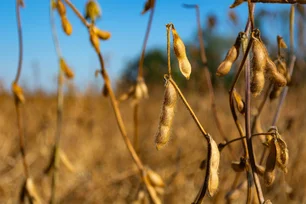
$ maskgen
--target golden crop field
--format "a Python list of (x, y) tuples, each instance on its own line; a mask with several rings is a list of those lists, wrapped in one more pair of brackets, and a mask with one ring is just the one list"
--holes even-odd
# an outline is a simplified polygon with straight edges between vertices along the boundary
[[(206, 41), (207, 30), (201, 28), (199, 6), (191, 4), (182, 5), (197, 14), (196, 46), (187, 45), (180, 36), (180, 25), (171, 23), (164, 25), (166, 50), (145, 53), (157, 0), (146, 0), (142, 14), (150, 13), (146, 35), (140, 56), (136, 63), (136, 71), (129, 68), (119, 81), (113, 82), (103, 56), (103, 43), (112, 36), (111, 31), (106, 31), (96, 25), (96, 21), (101, 15), (101, 8), (96, 0), (87, 1), (83, 15), (71, 0), (50, 0), (50, 13), (53, 41), (58, 59), (57, 93), (49, 93), (45, 90), (29, 91), (20, 81), (23, 66), (22, 55), (28, 51), (23, 49), (22, 20), (23, 0), (16, 0), (16, 7), (19, 47), (19, 59), (15, 77), (10, 90), (0, 87), (0, 203), (131, 203), (135, 204), (156, 203), (306, 203), (305, 145), (306, 119), (305, 64), (303, 23), (296, 26), (297, 19), (305, 23), (304, 0), (291, 1), (269, 0), (271, 4), (290, 4), (287, 18), (289, 39), (287, 43), (281, 35), (273, 36), (277, 43), (273, 50), (269, 47), (264, 29), (257, 27), (255, 3), (268, 3), (264, 0), (235, 1), (231, 7), (247, 4), (248, 18), (235, 39), (231, 39), (225, 53), (216, 53), (204, 44), (219, 41), (211, 37)], [(75, 32), (73, 25), (66, 16), (68, 9), (78, 18), (90, 37), (86, 40), (92, 47), (100, 66), (95, 75), (104, 81), (101, 88), (89, 87), (83, 91), (78, 90), (72, 80), (75, 74), (62, 52), (57, 32), (64, 32), (68, 37)], [(209, 18), (211, 29), (217, 19)], [(59, 18), (61, 25), (56, 25), (55, 17)], [(218, 65), (213, 69), (210, 61)], [(158, 70), (153, 67), (163, 67)]]

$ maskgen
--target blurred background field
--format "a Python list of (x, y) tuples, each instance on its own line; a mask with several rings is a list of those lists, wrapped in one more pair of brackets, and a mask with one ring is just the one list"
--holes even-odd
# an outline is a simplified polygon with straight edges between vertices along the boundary
[[(101, 93), (103, 82), (100, 78), (94, 80), (94, 72), (98, 67), (98, 60), (90, 48), (87, 34), (82, 33), (86, 30), (77, 24), (71, 40), (60, 34), (60, 39), (68, 62), (75, 68), (76, 80), (66, 83), (61, 147), (76, 169), (72, 173), (61, 164), (58, 187), (58, 203), (132, 203), (137, 197), (138, 189), (144, 189), (136, 168), (122, 139), (108, 98), (103, 97)], [(194, 11), (181, 9), (182, 1), (168, 4), (157, 0), (156, 14), (144, 63), (144, 76), (149, 89), (149, 99), (143, 100), (140, 106), (140, 133), (139, 154), (143, 162), (162, 176), (166, 183), (166, 187), (162, 196), (164, 203), (191, 203), (201, 186), (205, 172), (199, 168), (201, 163), (206, 157), (206, 142), (181, 101), (178, 104), (170, 141), (164, 149), (157, 151), (154, 142), (154, 136), (157, 130), (164, 89), (163, 84), (163, 76), (167, 71), (165, 23), (174, 22), (186, 45), (188, 56), (193, 68), (190, 80), (186, 81), (179, 72), (176, 59), (172, 57), (173, 75), (204, 127), (213, 137), (217, 143), (223, 142), (212, 115), (209, 94), (200, 60), (199, 47), (196, 36), (196, 25)], [(47, 202), (50, 196), (50, 177), (44, 174), (44, 170), (48, 164), (55, 135), (56, 125), (56, 75), (58, 68), (50, 33), (43, 31), (48, 43), (41, 47), (32, 39), (28, 40), (26, 34), (24, 38), (26, 59), (21, 79), (22, 85), (25, 89), (26, 102), (23, 108), (24, 128), (26, 140), (26, 150), (32, 176), (43, 200)], [(289, 169), (286, 175), (278, 170), (275, 183), (269, 188), (263, 187), (265, 196), (275, 203), (306, 203), (305, 144), (306, 121), (305, 44), (305, 7), (301, 6), (296, 11), (295, 32), (295, 49), (297, 60), (289, 90), (277, 127), (287, 143), (289, 150)], [(223, 128), (229, 140), (239, 136), (231, 115), (228, 102), (228, 89), (239, 63), (236, 63), (228, 76), (221, 78), (215, 76), (216, 69), (233, 43), (238, 32), (244, 29), (247, 15), (246, 4), (234, 10), (227, 9), (232, 2), (224, 1), (216, 2), (223, 5), (218, 11), (213, 9), (211, 5), (205, 8), (209, 3), (197, 2), (203, 11), (201, 17), (206, 51), (216, 96), (216, 103)], [(16, 203), (24, 179), (13, 98), (9, 89), (17, 64), (17, 44), (13, 46), (2, 42), (10, 33), (5, 31), (1, 41), (0, 72), (0, 203)], [(97, 24), (102, 27), (105, 20), (110, 32), (114, 32), (114, 37), (106, 47), (106, 61), (112, 77), (117, 96), (128, 90), (129, 86), (135, 81), (141, 44), (146, 27), (147, 15), (142, 17), (141, 23), (126, 22), (122, 30), (115, 18), (106, 16)], [(262, 32), (262, 39), (266, 44), (273, 59), (277, 56), (276, 35), (281, 35), (289, 46), (289, 5), (273, 7), (260, 4), (255, 13), (256, 24)], [(205, 203), (226, 203), (224, 197), (230, 190), (236, 174), (230, 167), (232, 159), (229, 150), (225, 149), (221, 155), (219, 191), (214, 198), (205, 197)], [(131, 141), (133, 133), (133, 115), (131, 100), (119, 104)], [(262, 126), (266, 131), (270, 127), (279, 99), (266, 103), (261, 120)], [(235, 150), (234, 157), (237, 162), (242, 154), (241, 143), (237, 142), (232, 145)], [(256, 146), (255, 152), (259, 158), (263, 148), (259, 139), (254, 139)], [(170, 10), (169, 15), (184, 15), (175, 18), (167, 17), (161, 20), (158, 13)], [(232, 203), (245, 203), (246, 197), (245, 189)], [(46, 57), (30, 50), (31, 42), (46, 53)], [(103, 10), (108, 13), (107, 7), (115, 7), (114, 3), (100, 2)], [(122, 14), (124, 2), (117, 11), (119, 20), (130, 13)], [(139, 7), (138, 17), (144, 2), (130, 1)], [(258, 106), (263, 97), (252, 100), (254, 107)], [(39, 7), (27, 2), (25, 10)], [(85, 4), (85, 0), (75, 2), (80, 9)], [(33, 25), (25, 23), (23, 30), (32, 29)], [(80, 42), (79, 47), (84, 49), (75, 50), (74, 42)], [(238, 84), (238, 91), (243, 93), (243, 84)], [(22, 9), (22, 17), (29, 18), (30, 12), (25, 14)], [(239, 183), (245, 179), (245, 174), (241, 173)], [(180, 10), (174, 11), (170, 9), (174, 4)], [(48, 16), (44, 16), (46, 26), (49, 26)], [(8, 30), (14, 31), (14, 24), (8, 26)], [(15, 34), (7, 39), (17, 41)], [(283, 53), (288, 60), (288, 50)], [(6, 14), (5, 19), (15, 14)], [(133, 55), (123, 54), (128, 53), (130, 48)], [(5, 52), (5, 47), (9, 47), (9, 52)], [(15, 7), (7, 3), (10, 9)], [(76, 18), (72, 22), (79, 23)], [(58, 25), (58, 33), (62, 32)], [(104, 42), (101, 47), (103, 53)], [(127, 30), (135, 28), (132, 32)], [(5, 21), (0, 21), (1, 26)]]
[[(137, 196), (137, 190), (141, 188), (138, 173), (123, 142), (108, 100), (97, 93), (87, 93), (73, 94), (66, 97), (63, 128), (62, 147), (77, 170), (73, 174), (61, 164), (59, 190), (60, 203), (131, 203)], [(163, 87), (159, 86), (150, 91), (150, 99), (142, 103), (140, 121), (140, 156), (146, 164), (161, 174), (167, 183), (164, 196), (164, 203), (191, 203), (201, 185), (205, 171), (199, 169), (202, 160), (206, 158), (206, 144), (188, 112), (183, 108), (183, 104), (179, 102), (172, 132), (171, 140), (167, 147), (159, 151), (155, 150), (154, 137), (158, 123)], [(305, 87), (297, 89), (291, 89), (281, 115), (281, 119), (278, 125), (280, 131), (288, 145), (290, 155), (288, 173), (285, 177), (282, 172), (278, 170), (275, 184), (269, 188), (264, 188), (267, 197), (271, 199), (276, 203), (302, 203), (306, 202), (304, 193), (306, 189), (305, 166), (305, 120), (306, 108), (302, 103), (306, 100)], [(50, 197), (50, 179), (42, 173), (48, 164), (55, 133), (56, 103), (56, 97), (38, 93), (33, 95), (28, 95), (24, 111), (27, 154), (30, 165), (30, 169), (41, 194), (45, 198)], [(1, 142), (0, 146), (1, 164), (0, 195), (1, 203), (15, 203), (23, 180), (23, 172), (15, 121), (15, 112), (11, 97), (4, 93), (0, 97), (1, 105), (0, 126)], [(211, 113), (208, 95), (191, 90), (186, 92), (186, 96), (205, 127), (218, 143), (224, 141), (220, 137)], [(229, 190), (234, 179), (235, 173), (230, 167), (231, 160), (229, 152), (226, 148), (221, 156), (220, 177), (220, 188), (217, 196), (212, 199), (206, 198), (206, 202), (225, 203), (224, 196)], [(238, 132), (235, 128), (228, 106), (226, 92), (218, 89), (216, 99), (220, 117), (228, 138), (238, 137)], [(131, 138), (133, 128), (131, 107), (129, 103), (120, 105)], [(268, 128), (271, 123), (276, 101), (265, 107), (262, 122), (264, 128)], [(236, 143), (233, 147), (237, 150), (235, 157), (238, 161), (242, 150), (240, 143)], [(244, 203), (246, 194), (243, 193), (235, 203)], [(260, 156), (262, 148), (256, 150)], [(258, 148), (259, 140), (255, 138)], [(243, 173), (241, 180), (246, 177)]]

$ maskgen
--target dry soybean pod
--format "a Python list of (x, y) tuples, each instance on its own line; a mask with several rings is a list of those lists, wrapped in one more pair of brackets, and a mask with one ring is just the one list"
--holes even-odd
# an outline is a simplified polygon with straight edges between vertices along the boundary
[(235, 43), (230, 49), (227, 53), (225, 58), (221, 63), (218, 68), (216, 74), (218, 76), (223, 76), (227, 74), (228, 74), (231, 69), (233, 63), (235, 62), (239, 55), (239, 50), (241, 43), (242, 32), (240, 32), (237, 37)]
[(251, 93), (255, 96), (259, 95), (263, 89), (265, 83), (264, 70), (266, 66), (267, 58), (268, 57), (266, 49), (262, 43), (260, 39), (260, 31), (258, 30), (254, 30), (256, 31), (252, 32), (253, 43), (252, 47), (253, 57), (251, 63), (252, 61), (252, 68), (251, 87)]
[(187, 57), (186, 53), (186, 49), (184, 44), (174, 27), (173, 23), (172, 26), (173, 44), (174, 51), (176, 56), (178, 60), (179, 66), (181, 73), (186, 77), (184, 78), (188, 79), (190, 78), (191, 70), (191, 65)]
[(275, 178), (275, 170), (276, 162), (277, 152), (276, 143), (276, 139), (273, 138), (270, 142), (269, 147), (270, 150), (269, 154), (267, 158), (266, 164), (266, 168), (264, 174), (264, 180), (266, 185), (269, 186), (272, 184)]
[(210, 168), (210, 173), (208, 187), (208, 192), (210, 196), (214, 196), (218, 189), (219, 183), (219, 177), (218, 173), (220, 161), (220, 153), (217, 145), (215, 141), (210, 137), (210, 141), (211, 151)]
[(161, 109), (161, 113), (160, 118), (158, 130), (155, 137), (155, 141), (157, 150), (161, 149), (165, 144), (167, 144), (170, 138), (170, 132), (174, 116), (176, 103), (177, 101), (177, 93), (173, 85), (173, 84), (168, 81), (166, 81), (166, 88), (165, 88), (163, 104)]
[(287, 83), (286, 79), (281, 73), (277, 71), (276, 65), (274, 64), (270, 58), (267, 58), (266, 72), (267, 72), (271, 81), (273, 81), (274, 85), (281, 87), (285, 86)]

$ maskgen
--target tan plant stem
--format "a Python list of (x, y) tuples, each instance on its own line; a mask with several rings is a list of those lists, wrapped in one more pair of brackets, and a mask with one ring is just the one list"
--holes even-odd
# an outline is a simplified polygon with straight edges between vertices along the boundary
[[(289, 23), (290, 41), (290, 57), (291, 55), (290, 63), (289, 67), (288, 72), (291, 78), (293, 72), (296, 59), (296, 57), (294, 54), (294, 12), (294, 6), (291, 6), (290, 10), (289, 19)], [(287, 94), (289, 88), (287, 85), (283, 90), (281, 94), (280, 98), (275, 114), (272, 122), (272, 126), (276, 126), (278, 119), (280, 115), (280, 112)], [(267, 148), (264, 148), (264, 149), (261, 156), (260, 163), (261, 164), (263, 163), (265, 156), (267, 152)]]
[(208, 138), (208, 134), (207, 133), (199, 121), (193, 110), (190, 106), (183, 94), (175, 82), (170, 76), (168, 79), (174, 87), (182, 100), (184, 104), (194, 120), (197, 126), (203, 135), (206, 139)]
[[(261, 187), (256, 170), (256, 164), (255, 155), (252, 143), (251, 129), (250, 125), (251, 115), (251, 93), (250, 86), (251, 82), (250, 77), (251, 68), (250, 63), (250, 59), (249, 56), (246, 62), (245, 77), (245, 93), (246, 99), (245, 106), (246, 110), (245, 115), (245, 126), (249, 156), (251, 168), (251, 172), (253, 176), (253, 180), (255, 184), (258, 199), (261, 204), (265, 201), (263, 195)], [(251, 21), (251, 27), (253, 26), (254, 29), (254, 22), (252, 22), (254, 18), (253, 16), (254, 10), (255, 9), (252, 9), (253, 5), (251, 4), (250, 0), (248, 0), (249, 18)], [(249, 187), (250, 189), (250, 184)]]
[[(280, 98), (275, 114), (273, 118), (272, 125), (272, 126), (276, 126), (278, 120), (280, 115), (281, 109), (282, 107), (288, 92), (289, 87), (287, 85), (283, 90), (281, 94)], [(293, 72), (295, 61), (296, 61), (296, 57), (294, 54), (291, 58), (288, 73), (289, 71), (289, 73), (291, 77)], [(265, 156), (267, 152), (267, 148), (263, 148), (265, 149), (263, 150), (259, 164), (262, 164), (264, 160)]]
[(257, 123), (259, 119), (264, 107), (266, 103), (272, 88), (272, 85), (274, 84), (270, 83), (266, 91), (263, 99), (260, 104), (258, 108), (258, 111), (254, 117), (252, 124), (251, 130), (252, 134), (255, 130), (256, 123)]
[(156, 2), (155, 0), (154, 6), (150, 9), (150, 13), (149, 20), (147, 26), (146, 32), (143, 44), (141, 55), (139, 62), (138, 74), (138, 78), (144, 77), (143, 76), (143, 67), (145, 55), (146, 48), (149, 37), (150, 32), (152, 23), (153, 22), (153, 18), (155, 9)]
[[(63, 86), (63, 81), (64, 75), (62, 70), (59, 66), (58, 77), (57, 99), (57, 111), (56, 128), (56, 132), (52, 155), (52, 157), (50, 157), (54, 160), (53, 167), (52, 175), (51, 188), (51, 194), (50, 203), (52, 204), (56, 203), (56, 190), (58, 178), (59, 162), (59, 157), (60, 141), (62, 129), (63, 106), (64, 101)], [(50, 21), (52, 32), (53, 40), (58, 59), (59, 60), (60, 60), (62, 56), (58, 38), (56, 30), (56, 28), (53, 10), (52, 11), (52, 6), (51, 4), (50, 7)], [(49, 2), (52, 4), (52, 0)]]
[[(146, 48), (149, 37), (150, 32), (154, 14), (155, 9), (156, 1), (154, 1), (154, 4), (150, 11), (150, 14), (148, 23), (145, 36), (141, 53), (141, 56), (139, 61), (138, 74), (137, 79), (142, 79), (143, 77), (143, 67), (145, 55)], [(139, 148), (139, 116), (138, 118), (139, 110), (139, 102), (135, 103), (133, 111), (134, 127), (134, 136), (133, 141), (135, 150), (139, 153), (140, 149)]]
[[(26, 159), (25, 144), (25, 138), (23, 129), (23, 124), (21, 112), (21, 103), (16, 96), (15, 97), (14, 101), (15, 105), (17, 120), (17, 125), (18, 129), (19, 139), (20, 152), (21, 152), (24, 169), (24, 172), (26, 179), (29, 178), (29, 170), (28, 163)], [(21, 74), (23, 58), (23, 42), (21, 21), (20, 12), (20, 4), (19, 0), (16, 0), (16, 9), (17, 27), (18, 31), (19, 49), (19, 55), (18, 66), (16, 76), (13, 83), (18, 84), (19, 79)]]
[[(104, 63), (103, 57), (100, 51), (97, 54), (98, 56), (101, 68), (101, 73), (104, 80), (105, 85), (109, 95), (110, 99), (116, 118), (118, 126), (124, 141), (126, 145), (133, 160), (138, 168), (139, 171), (141, 175), (143, 182), (147, 178), (144, 178), (145, 174), (145, 169), (143, 164), (136, 152), (130, 140), (127, 135), (127, 133), (121, 114), (118, 104), (118, 102), (112, 89), (109, 77), (105, 68)], [(88, 24), (88, 23), (80, 13), (69, 0), (64, 0), (67, 4), (76, 14), (87, 28), (88, 29), (90, 28), (90, 24)], [(146, 182), (144, 182), (152, 201), (156, 203), (153, 196), (151, 191), (149, 190), (148, 185)]]
[(71, 8), (78, 17), (87, 28), (91, 27), (90, 26), (90, 22), (89, 24), (87, 21), (78, 10), (69, 0), (64, 0), (67, 5)]
[(133, 107), (133, 115), (134, 129), (134, 133), (133, 144), (135, 149), (138, 154), (140, 153), (139, 150), (140, 152), (139, 145), (139, 115), (138, 117), (139, 111), (139, 102), (136, 102)]
[[(244, 136), (242, 137), (236, 138), (228, 141), (225, 143), (223, 143), (219, 144), (219, 149), (220, 147), (221, 144), (221, 149), (219, 150), (221, 150), (228, 145), (232, 143), (246, 138), (246, 136)], [(271, 135), (271, 133), (255, 133), (257, 134), (252, 134), (251, 136), (252, 138), (257, 136), (266, 135)]]
[[(238, 118), (237, 114), (235, 110), (233, 94), (233, 91), (241, 73), (243, 69), (249, 52), (252, 45), (253, 41), (254, 40), (250, 39), (247, 46), (245, 53), (241, 62), (237, 73), (235, 76), (234, 81), (229, 91), (229, 102), (232, 115), (233, 118), (237, 128), (239, 132), (241, 137), (242, 137), (245, 135), (241, 125), (238, 120)], [(248, 154), (248, 150), (247, 145), (245, 140), (243, 140), (243, 145), (245, 153), (245, 156), (249, 155)]]
[(170, 33), (172, 26), (172, 24), (168, 24), (166, 25), (167, 33), (167, 61), (168, 65), (167, 63), (168, 71), (168, 76), (171, 76), (171, 53), (170, 48), (171, 50), (170, 41)]
[[(215, 96), (210, 73), (207, 64), (207, 58), (204, 43), (202, 30), (201, 26), (200, 15), (200, 10), (198, 5), (188, 4), (184, 4), (182, 5), (186, 8), (194, 8), (196, 12), (196, 16), (198, 35), (198, 39), (200, 46), (200, 54), (202, 63), (204, 67), (204, 73), (210, 97), (212, 111), (217, 128), (223, 140), (228, 141), (226, 137), (219, 118), (217, 109), (216, 104)], [(234, 158), (234, 152), (231, 146), (229, 146), (229, 150), (231, 154), (232, 158)]]

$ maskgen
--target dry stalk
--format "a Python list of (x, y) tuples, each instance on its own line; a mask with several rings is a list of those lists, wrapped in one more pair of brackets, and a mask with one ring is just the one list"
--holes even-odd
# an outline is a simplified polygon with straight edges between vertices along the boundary
[[(150, 9), (150, 14), (147, 26), (145, 37), (143, 43), (140, 60), (139, 59), (138, 72), (137, 81), (143, 80), (143, 67), (145, 55), (146, 48), (149, 37), (150, 32), (154, 14), (156, 2), (156, 0), (153, 1), (153, 5)], [(139, 102), (136, 102), (134, 106), (133, 112), (134, 126), (134, 135), (133, 142), (135, 150), (139, 153), (140, 149), (139, 148), (139, 119), (138, 115), (139, 111)]]
[[(250, 69), (251, 71), (250, 63), (250, 59), (248, 59), (246, 63), (245, 76), (245, 82), (246, 88), (245, 86), (246, 105), (245, 122), (245, 126), (249, 156), (251, 168), (251, 173), (252, 171), (253, 178), (252, 178), (255, 184), (258, 199), (261, 204), (265, 201), (263, 195), (261, 187), (256, 170), (256, 165), (255, 154), (253, 148), (252, 142), (250, 122), (251, 118), (251, 89), (250, 84), (251, 86), (250, 75)], [(253, 31), (254, 27), (254, 15), (253, 17), (254, 11), (254, 5), (250, 2), (252, 1), (248, 0), (249, 20), (250, 18), (251, 24), (251, 28)], [(250, 186), (247, 187), (250, 188)]]
[[(118, 102), (113, 91), (108, 74), (105, 68), (103, 57), (101, 52), (97, 49), (95, 49), (96, 52), (98, 56), (101, 68), (101, 74), (104, 80), (105, 86), (109, 95), (112, 106), (113, 109), (115, 114), (118, 126), (124, 141), (128, 149), (130, 154), (138, 169), (146, 187), (151, 199), (154, 203), (158, 203), (156, 196), (152, 190), (152, 186), (150, 186), (146, 180), (146, 172), (144, 166), (127, 135), (127, 133), (121, 114), (118, 104)], [(87, 28), (89, 32), (90, 30), (90, 24), (85, 20), (81, 14), (73, 4), (68, 0), (64, 0), (67, 4), (75, 13)]]
[[(60, 66), (59, 68), (58, 77), (57, 99), (57, 111), (56, 128), (56, 132), (54, 144), (52, 153), (51, 158), (50, 168), (47, 169), (50, 170), (52, 169), (51, 194), (50, 203), (52, 204), (56, 203), (56, 190), (58, 177), (59, 163), (59, 155), (60, 141), (62, 129), (63, 106), (64, 101), (63, 86), (63, 71)], [(58, 59), (62, 59), (62, 56), (58, 38), (57, 35), (55, 22), (53, 10), (52, 8), (53, 0), (51, 0), (50, 3), (50, 21), (52, 32), (53, 40)]]
[[(28, 165), (26, 158), (25, 147), (24, 140), (25, 142), (23, 127), (23, 123), (21, 113), (21, 102), (22, 102), (18, 97), (16, 93), (14, 93), (15, 95), (15, 101), (14, 99), (17, 117), (17, 124), (19, 135), (19, 140), (20, 150), (22, 157), (24, 169), (25, 179), (29, 178), (29, 174)], [(18, 30), (19, 50), (19, 55), (18, 66), (16, 76), (13, 82), (13, 84), (18, 84), (21, 73), (22, 68), (23, 56), (23, 51), (22, 30), (20, 13), (20, 9), (21, 5), (20, 4), (20, 0), (16, 0), (16, 6), (17, 26)]]
[[(294, 22), (294, 6), (291, 6), (290, 11), (289, 17), (290, 21), (289, 27), (290, 37), (290, 55), (291, 57), (288, 72), (290, 77), (291, 77), (293, 72), (296, 59), (296, 57), (294, 53), (294, 28), (293, 30)], [(289, 87), (287, 85), (283, 90), (280, 97), (279, 101), (274, 117), (273, 116), (272, 126), (275, 126), (277, 122), (280, 115), (281, 109), (286, 98)], [(264, 148), (263, 153), (262, 151), (260, 162), (259, 164), (262, 164), (264, 160), (265, 156), (267, 152), (267, 148)]]
[[(223, 140), (228, 141), (226, 137), (219, 118), (217, 109), (216, 104), (215, 96), (210, 74), (209, 69), (207, 65), (207, 58), (204, 43), (202, 30), (201, 26), (200, 15), (200, 9), (198, 5), (190, 4), (183, 4), (183, 7), (188, 8), (194, 8), (196, 12), (196, 18), (198, 35), (198, 39), (200, 46), (200, 52), (202, 64), (204, 67), (204, 73), (210, 97), (212, 111), (217, 128)], [(232, 158), (234, 157), (234, 153), (232, 148), (230, 145), (229, 148)]]

